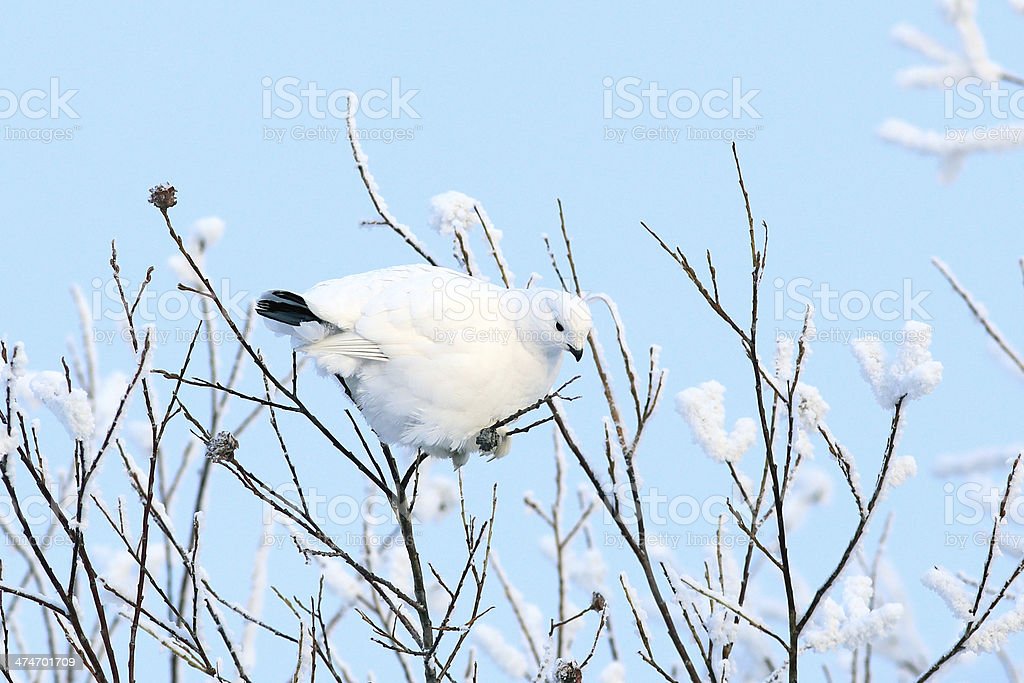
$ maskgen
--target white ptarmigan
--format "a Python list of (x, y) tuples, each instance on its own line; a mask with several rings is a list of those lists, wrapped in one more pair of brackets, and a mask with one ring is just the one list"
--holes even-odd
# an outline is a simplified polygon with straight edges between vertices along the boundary
[(408, 264), (321, 282), (302, 295), (276, 290), (262, 294), (255, 308), (273, 331), (291, 336), (295, 348), (311, 356), (322, 373), (341, 376), (363, 416), (382, 441), (414, 447), (436, 456), (452, 458), (455, 468), (465, 463), (470, 454), (484, 448), (499, 458), (508, 452), (507, 426), (488, 435), (480, 433), (548, 395), (556, 379), (565, 350), (580, 360), (593, 322), (586, 303), (575, 295), (550, 289), (507, 289), (447, 268)]

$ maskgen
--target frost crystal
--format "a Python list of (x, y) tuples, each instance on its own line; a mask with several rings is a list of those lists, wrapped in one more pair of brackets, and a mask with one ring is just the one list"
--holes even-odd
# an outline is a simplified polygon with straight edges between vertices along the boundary
[(754, 421), (749, 418), (741, 418), (737, 420), (731, 432), (725, 432), (724, 386), (713, 380), (680, 392), (676, 397), (677, 409), (689, 425), (693, 433), (693, 439), (709, 457), (719, 462), (736, 463), (756, 440), (757, 430)]

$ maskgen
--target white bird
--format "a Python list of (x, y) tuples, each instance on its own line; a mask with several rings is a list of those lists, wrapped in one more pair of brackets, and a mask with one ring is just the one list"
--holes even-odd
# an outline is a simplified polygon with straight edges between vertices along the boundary
[(449, 269), (426, 265), (410, 265), (387, 268), (322, 282), (301, 295), (275, 289), (262, 295), (255, 308), (273, 331), (292, 336), (294, 347), (310, 356), (323, 374), (339, 375), (370, 426), (383, 442), (409, 446), (439, 457), (450, 457), (459, 468), (473, 452), (486, 451), (500, 458), (509, 451), (508, 427), (490, 428), (548, 395), (556, 379), (565, 350), (580, 360), (593, 322), (586, 303), (576, 295), (549, 289), (507, 289)]

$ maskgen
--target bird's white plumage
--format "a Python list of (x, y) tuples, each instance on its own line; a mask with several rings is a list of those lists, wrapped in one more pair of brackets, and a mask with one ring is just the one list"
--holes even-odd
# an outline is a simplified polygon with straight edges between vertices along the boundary
[[(424, 265), (387, 268), (319, 283), (302, 295), (310, 311), (328, 324), (309, 322), (294, 326), (268, 320), (273, 330), (291, 334), (297, 347), (310, 355), (324, 373), (342, 375), (365, 419), (384, 442), (413, 446), (435, 455), (453, 457), (458, 466), (477, 448), (476, 438), (482, 430), (532, 404), (550, 391), (566, 350), (579, 358), (591, 326), (590, 312), (580, 298), (552, 290), (509, 290), (452, 270)], [(507, 443), (495, 453), (503, 455)]]

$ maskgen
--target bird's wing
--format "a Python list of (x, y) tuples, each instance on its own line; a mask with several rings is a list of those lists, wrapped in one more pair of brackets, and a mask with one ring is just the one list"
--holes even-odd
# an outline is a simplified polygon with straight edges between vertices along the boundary
[(447, 279), (462, 275), (449, 269), (422, 264), (391, 267), (321, 282), (313, 286), (303, 297), (311, 311), (321, 319), (334, 325), (341, 330), (352, 330), (371, 304), (397, 284), (413, 280), (437, 278)]
[[(402, 352), (410, 344), (422, 343), (431, 332), (429, 322), (432, 317), (433, 291), (455, 278), (466, 278), (463, 274), (448, 269), (425, 265), (411, 265), (387, 268), (319, 283), (302, 296), (313, 314), (334, 328), (310, 340), (304, 349), (320, 358), (340, 356), (360, 360), (388, 360), (390, 351), (381, 348), (382, 343), (392, 351)], [(415, 324), (418, 318), (426, 323), (421, 325)]]
[(302, 347), (305, 352), (318, 356), (339, 355), (357, 359), (383, 361), (389, 360), (387, 356), (377, 343), (366, 339), (355, 333), (341, 333), (326, 336), (319, 340), (309, 343)]

